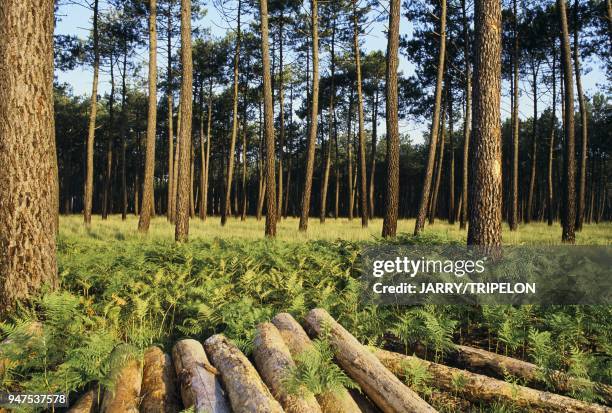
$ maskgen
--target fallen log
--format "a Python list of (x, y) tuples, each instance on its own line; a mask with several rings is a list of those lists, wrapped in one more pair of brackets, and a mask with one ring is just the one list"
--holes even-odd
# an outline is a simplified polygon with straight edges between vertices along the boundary
[[(472, 370), (481, 371), (486, 374), (498, 377), (504, 377), (509, 374), (514, 377), (522, 379), (527, 383), (532, 384), (542, 383), (541, 370), (536, 364), (490, 352), (485, 350), (463, 345), (456, 345), (456, 351), (449, 355), (451, 362), (461, 368)], [(573, 377), (561, 371), (554, 371), (547, 374), (557, 390), (566, 393), (582, 387), (593, 387), (604, 400), (608, 404), (612, 404), (612, 386), (600, 383), (592, 382)]]
[(405, 375), (408, 363), (416, 361), (424, 363), (432, 377), (431, 385), (439, 389), (456, 394), (461, 397), (474, 402), (483, 401), (493, 401), (502, 400), (524, 408), (533, 409), (542, 409), (548, 412), (579, 413), (610, 413), (612, 410), (606, 407), (577, 400), (568, 397), (529, 388), (506, 382), (486, 376), (431, 362), (414, 357), (377, 349), (373, 353), (390, 371), (401, 377)]
[(91, 389), (86, 392), (77, 400), (75, 404), (68, 409), (66, 413), (93, 413), (97, 412), (99, 404), (100, 390), (98, 386), (94, 387), (96, 388)]
[[(300, 324), (288, 313), (279, 313), (271, 321), (278, 329), (292, 356), (294, 358), (303, 352), (313, 348), (312, 342)], [(319, 403), (323, 413), (361, 413), (361, 410), (346, 388), (333, 392), (326, 392), (315, 397)]]
[(176, 413), (182, 410), (177, 391), (176, 377), (172, 361), (170, 356), (162, 351), (159, 347), (154, 346), (147, 349), (144, 354), (143, 371), (143, 378), (142, 382), (140, 412), (143, 413)]
[(270, 389), (275, 398), (279, 400), (284, 410), (289, 413), (314, 413), (321, 412), (321, 409), (312, 393), (306, 391), (301, 395), (287, 393), (284, 381), (291, 370), (295, 365), (293, 361), (289, 350), (283, 340), (277, 328), (272, 323), (262, 323), (257, 326), (257, 333), (254, 342), (254, 348), (253, 352), (256, 366), (263, 380)]
[(404, 413), (413, 412), (417, 413), (436, 412), (436, 410), (428, 404), (413, 391), (405, 385), (392, 373), (369, 351), (353, 336), (338, 323), (323, 309), (314, 309), (306, 315), (305, 323), (308, 330), (317, 335), (321, 335), (325, 331), (329, 333), (328, 339), (336, 352), (336, 357), (341, 367), (355, 380), (370, 399), (385, 413)]
[(209, 362), (202, 346), (198, 341), (191, 339), (184, 339), (175, 344), (172, 351), (172, 356), (176, 374), (184, 407), (187, 408), (193, 407), (196, 413), (230, 413), (231, 411), (229, 404), (225, 398), (224, 393), (220, 382), (216, 377), (217, 371)]
[(101, 413), (139, 413), (139, 398), (142, 381), (142, 364), (140, 359), (134, 356), (127, 351), (125, 345), (120, 345), (114, 349), (110, 357), (115, 359), (115, 365), (119, 366), (116, 370), (111, 372), (113, 384), (112, 388), (107, 388), (104, 392), (100, 410)]
[(229, 340), (220, 333), (207, 339), (204, 343), (205, 349), (212, 363), (218, 371), (224, 387), (228, 395), (234, 413), (243, 413), (260, 412), (279, 413), (283, 412), (281, 405), (276, 401), (262, 380), (257, 371), (243, 353)]

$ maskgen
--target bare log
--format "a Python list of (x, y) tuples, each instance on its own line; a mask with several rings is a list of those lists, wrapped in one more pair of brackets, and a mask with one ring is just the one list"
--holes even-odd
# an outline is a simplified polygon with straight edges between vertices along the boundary
[(177, 391), (176, 377), (173, 364), (170, 356), (162, 351), (160, 348), (155, 346), (147, 349), (144, 355), (143, 380), (142, 380), (140, 413), (174, 413), (182, 410)]
[(579, 413), (611, 413), (611, 409), (598, 405), (576, 400), (571, 398), (518, 385), (459, 369), (423, 360), (419, 358), (377, 349), (374, 354), (388, 369), (398, 376), (404, 376), (409, 362), (414, 361), (424, 363), (432, 377), (432, 385), (439, 389), (451, 392), (470, 401), (492, 401), (503, 400), (518, 406), (530, 409), (542, 409), (548, 412)]
[(369, 351), (360, 344), (357, 339), (348, 332), (323, 309), (314, 309), (306, 316), (305, 323), (308, 330), (318, 335), (322, 334), (324, 328), (329, 330), (329, 341), (336, 351), (336, 357), (341, 367), (356, 381), (371, 400), (385, 413), (402, 413), (413, 412), (417, 413), (436, 412), (436, 410), (419, 397), (416, 393), (406, 386), (392, 373)]
[(111, 357), (121, 358), (116, 365), (121, 366), (116, 370), (111, 372), (113, 379), (113, 385), (111, 389), (107, 388), (104, 393), (100, 410), (101, 413), (139, 413), (139, 398), (142, 381), (142, 365), (141, 360), (126, 352), (124, 345), (120, 345), (114, 349)]
[(94, 388), (89, 390), (80, 397), (72, 407), (70, 407), (67, 413), (93, 413), (97, 412), (99, 404), (99, 396), (100, 398), (99, 389), (98, 385)]
[[(293, 358), (297, 356), (301, 353), (313, 347), (312, 342), (300, 324), (288, 313), (281, 313), (272, 318), (272, 323), (277, 327)], [(327, 392), (316, 396), (323, 413), (362, 413), (357, 404), (345, 388), (340, 391), (332, 392)]]
[(288, 373), (295, 365), (293, 361), (289, 350), (283, 340), (277, 328), (272, 323), (263, 323), (257, 326), (257, 332), (254, 344), (254, 353), (255, 363), (262, 378), (274, 395), (280, 402), (286, 412), (291, 413), (312, 413), (321, 412), (321, 409), (312, 393), (306, 392), (300, 395), (289, 394), (286, 390), (283, 382), (286, 378)]
[(232, 412), (226, 399), (220, 382), (217, 377), (218, 372), (209, 362), (202, 346), (198, 341), (191, 339), (184, 339), (175, 344), (172, 351), (172, 355), (184, 407), (189, 408), (193, 406), (196, 412), (219, 413), (229, 413)]
[(262, 380), (257, 371), (243, 353), (229, 340), (220, 333), (207, 339), (204, 343), (205, 349), (210, 358), (212, 363), (218, 371), (222, 382), (227, 392), (234, 413), (268, 412), (273, 413), (283, 412), (281, 405), (276, 401)]

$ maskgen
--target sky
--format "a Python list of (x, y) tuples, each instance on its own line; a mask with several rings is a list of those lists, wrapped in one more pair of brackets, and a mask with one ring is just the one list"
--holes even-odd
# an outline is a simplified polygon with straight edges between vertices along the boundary
[[(69, 34), (85, 39), (91, 30), (92, 11), (79, 5), (61, 5), (58, 14), (58, 22), (55, 30), (55, 34)], [(56, 71), (58, 81), (70, 84), (75, 95), (87, 95), (91, 94), (92, 72), (91, 68), (87, 67), (64, 72)], [(377, 50), (386, 51), (386, 21), (372, 23), (363, 37), (363, 48), (365, 52)], [(583, 62), (583, 85), (587, 98), (597, 92), (605, 81), (605, 76), (597, 62), (588, 62)], [(214, 37), (221, 37), (225, 35), (227, 25), (219, 12), (208, 2), (206, 16), (198, 22), (194, 22), (194, 26), (209, 30)], [(400, 132), (409, 135), (413, 142), (422, 142), (422, 135), (427, 129), (427, 124), (421, 120), (408, 119), (400, 121)], [(523, 119), (532, 116), (533, 104), (531, 94), (526, 92), (530, 87), (527, 81), (523, 80), (521, 86), (520, 115)], [(503, 86), (502, 107), (502, 118), (510, 117), (510, 105), (509, 86), (506, 82)], [(549, 89), (541, 85), (542, 94), (538, 98), (539, 111), (550, 106), (551, 94)], [(414, 75), (414, 67), (408, 60), (401, 52), (399, 68), (403, 75)], [(99, 94), (103, 94), (109, 91), (110, 87), (109, 75), (101, 71), (100, 75)], [(402, 16), (400, 23), (400, 36), (411, 36), (412, 31), (410, 22)], [(385, 124), (384, 119), (380, 119), (379, 132), (384, 134)], [(145, 49), (137, 54), (144, 61), (148, 56)], [(160, 67), (164, 67), (164, 59), (158, 55)], [(105, 0), (100, 0), (101, 10), (107, 6)]]

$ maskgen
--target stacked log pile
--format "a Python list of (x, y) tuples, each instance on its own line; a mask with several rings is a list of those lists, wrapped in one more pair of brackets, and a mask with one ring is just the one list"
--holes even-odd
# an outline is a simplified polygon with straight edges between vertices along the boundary
[[(103, 390), (94, 385), (76, 401), (68, 411), (72, 413), (121, 413), (125, 412), (160, 413), (177, 413), (189, 407), (196, 412), (229, 413), (281, 413), (357, 413), (361, 412), (418, 413), (437, 411), (403, 382), (414, 363), (420, 363), (429, 371), (431, 387), (468, 401), (478, 403), (504, 402), (527, 410), (572, 413), (612, 413), (611, 408), (511, 383), (472, 371), (498, 376), (503, 371), (522, 378), (527, 382), (536, 380), (537, 367), (529, 363), (465, 346), (457, 346), (453, 358), (454, 363), (464, 363), (465, 368), (450, 367), (416, 357), (364, 346), (324, 310), (315, 308), (305, 317), (303, 327), (288, 313), (277, 314), (270, 322), (258, 325), (253, 348), (253, 356), (250, 360), (232, 341), (217, 333), (202, 343), (191, 339), (179, 340), (169, 355), (156, 346), (147, 349), (142, 360), (128, 358), (112, 372), (114, 379), (112, 389)], [(313, 348), (313, 338), (325, 339), (334, 351), (335, 361), (360, 388), (361, 393), (345, 389), (316, 395), (307, 391), (294, 394), (287, 391), (285, 380), (302, 353)], [(609, 386), (594, 384), (608, 402)], [(560, 387), (572, 385), (572, 378), (563, 376)]]

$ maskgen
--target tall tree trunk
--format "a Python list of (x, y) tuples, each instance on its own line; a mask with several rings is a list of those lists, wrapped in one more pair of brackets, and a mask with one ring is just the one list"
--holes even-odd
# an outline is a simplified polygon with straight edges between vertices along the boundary
[(110, 80), (111, 86), (108, 104), (109, 117), (108, 126), (107, 151), (106, 152), (106, 166), (104, 180), (104, 187), (102, 207), (102, 219), (106, 221), (109, 211), (109, 206), (111, 194), (112, 162), (113, 164), (113, 146), (114, 116), (114, 93), (115, 87), (114, 66), (113, 55), (111, 52), (110, 59)]
[(212, 101), (213, 93), (212, 89), (213, 85), (213, 79), (211, 75), (209, 82), (207, 123), (206, 140), (206, 151), (203, 155), (203, 174), (201, 202), (202, 202), (200, 216), (202, 220), (206, 220), (207, 216), (209, 182), (210, 166), (211, 133), (212, 117)]
[(127, 113), (127, 87), (126, 83), (127, 73), (127, 41), (124, 40), (124, 44), (122, 68), (122, 74), (121, 111), (121, 125), (120, 129), (121, 141), (121, 181), (122, 203), (122, 220), (126, 220), (127, 214), (128, 204), (126, 166), (126, 161), (127, 139), (126, 135)]
[(188, 241), (189, 226), (190, 154), (191, 145), (193, 77), (192, 51), (191, 32), (191, 0), (181, 0), (181, 61), (182, 65), (181, 88), (180, 115), (179, 154), (176, 210), (175, 235), (176, 242), (184, 242)]
[(375, 182), (376, 160), (377, 134), (377, 130), (379, 95), (379, 87), (377, 83), (374, 97), (374, 101), (372, 111), (372, 139), (369, 181), (368, 190), (369, 210), (370, 218), (373, 219), (375, 214), (375, 204), (374, 200), (375, 192)]
[(313, 70), (312, 97), (311, 107), (309, 137), (307, 151), (307, 161), (305, 174), (301, 213), (299, 227), (299, 231), (306, 231), (308, 223), (312, 186), (312, 180), (314, 167), (315, 149), (317, 135), (319, 87), (319, 76), (318, 67), (319, 63), (318, 46), (319, 41), (318, 36), (318, 4), (317, 0), (311, 0), (311, 11)]
[(179, 165), (181, 146), (180, 134), (181, 132), (181, 112), (180, 97), (179, 99), (179, 104), (177, 112), (177, 123), (176, 144), (174, 149), (173, 172), (173, 211), (172, 222), (174, 223), (176, 219), (176, 211), (177, 195), (178, 187)]
[(579, 27), (580, 23), (579, 14), (579, 2), (575, 0), (574, 5), (574, 64), (580, 114), (581, 122), (581, 139), (580, 166), (578, 182), (578, 195), (576, 219), (576, 231), (581, 231), (583, 226), (585, 206), (586, 182), (586, 174), (588, 150), (588, 121), (586, 104), (583, 89), (581, 77), (581, 69), (579, 43)]
[(352, 221), (354, 213), (354, 195), (353, 172), (353, 163), (352, 140), (352, 127), (353, 113), (352, 113), (354, 97), (354, 90), (351, 84), (347, 122), (347, 170), (347, 184), (348, 206), (348, 219)]
[(533, 97), (534, 95), (533, 104), (532, 140), (531, 163), (529, 186), (527, 204), (527, 210), (525, 216), (525, 222), (529, 223), (531, 220), (533, 212), (533, 202), (536, 178), (537, 158), (537, 143), (538, 123), (537, 119), (538, 115), (538, 97), (537, 80), (538, 68), (534, 62), (532, 67), (533, 73)]
[(155, 164), (155, 146), (156, 130), (157, 108), (157, 36), (156, 25), (157, 7), (156, 0), (149, 0), (149, 62), (148, 85), (149, 89), (148, 106), (147, 131), (145, 160), (144, 181), (142, 203), (138, 228), (140, 232), (148, 232), (150, 222), (153, 197), (153, 184)]
[(446, 128), (445, 124), (446, 116), (446, 112), (448, 104), (447, 100), (448, 92), (446, 96), (440, 119), (441, 125), (439, 144), (439, 149), (436, 163), (434, 184), (431, 193), (431, 198), (429, 210), (429, 224), (433, 225), (435, 221), (435, 217), (437, 213), (437, 206), (438, 204), (437, 199), (443, 170), (444, 158), (444, 154), (446, 135)]
[(100, 59), (98, 21), (99, 15), (99, 0), (94, 0), (93, 17), (93, 40), (94, 58), (93, 67), (94, 71), (93, 76), (88, 129), (86, 163), (86, 178), (84, 192), (84, 222), (88, 227), (91, 223), (93, 195), (94, 144), (95, 136), (97, 109), (97, 97)]
[(442, 83), (444, 74), (446, 39), (446, 0), (441, 0), (440, 27), (440, 38), (438, 62), (438, 68), (435, 95), (435, 102), (434, 111), (430, 136), (430, 144), (423, 185), (422, 194), (414, 231), (414, 235), (419, 235), (423, 228), (427, 211), (427, 205), (430, 194), (437, 141), (442, 93)]
[(501, 215), (502, 199), (500, 102), (501, 88), (501, 2), (497, 0), (477, 0), (475, 4), (476, 49), (475, 64), (474, 111), (475, 115), (473, 124), (474, 136), (471, 148), (472, 154), (470, 204), (470, 222), (467, 241), (468, 245), (479, 245), (488, 248), (501, 246)]
[(331, 163), (332, 143), (334, 131), (335, 115), (334, 103), (335, 97), (335, 47), (336, 17), (334, 13), (332, 26), (331, 45), (331, 65), (330, 69), (331, 73), (331, 81), (329, 107), (329, 135), (325, 153), (325, 163), (321, 193), (320, 218), (321, 223), (325, 222), (327, 211), (327, 198)]
[(556, 62), (557, 58), (556, 53), (556, 46), (553, 41), (552, 54), (553, 52), (552, 61), (552, 103), (551, 112), (550, 135), (548, 153), (547, 196), (548, 225), (552, 226), (554, 220), (553, 199), (553, 160), (556, 123)]
[[(292, 158), (289, 152), (289, 156), (287, 172), (287, 176), (285, 192), (284, 204), (282, 212), (286, 220), (288, 213), (288, 209), (290, 194), (291, 185), (292, 165)], [(290, 98), (290, 111), (289, 115), (290, 123), (290, 132), (291, 130), (290, 139), (290, 145), (294, 141), (294, 137), (293, 121), (293, 83), (291, 83)]]
[(227, 219), (227, 215), (230, 214), (231, 204), (231, 193), (234, 168), (234, 162), (238, 123), (238, 84), (241, 38), (241, 9), (242, 1), (238, 0), (237, 21), (237, 33), (233, 66), (233, 104), (232, 111), (233, 115), (232, 120), (232, 125), (228, 161), (225, 194), (225, 198), (221, 216), (221, 225), (225, 225)]
[(472, 122), (471, 118), (472, 112), (471, 102), (472, 94), (471, 86), (472, 78), (472, 71), (469, 44), (469, 25), (467, 15), (465, 0), (462, 0), (463, 33), (464, 37), (464, 54), (466, 70), (465, 91), (465, 110), (463, 135), (464, 139), (463, 151), (462, 174), (462, 187), (460, 225), (460, 229), (465, 229), (468, 218), (468, 202), (469, 198), (468, 194), (469, 156), (469, 146)]
[(192, 142), (190, 150), (190, 179), (189, 177), (190, 185), (189, 196), (190, 218), (192, 218), (195, 216), (195, 205), (194, 190), (195, 184), (194, 186), (195, 174), (195, 144), (192, 137)]
[(50, 0), (3, 0), (0, 4), (0, 91), (0, 194), (0, 291), (0, 314), (3, 318), (10, 316), (18, 301), (38, 293), (44, 285), (54, 289), (58, 287), (56, 256), (56, 238), (59, 200), (53, 100), (53, 52), (54, 2)]
[(396, 237), (399, 201), (399, 143), (398, 106), (398, 60), (400, 13), (400, 0), (390, 0), (386, 63), (386, 101), (387, 159), (387, 169), (385, 199), (385, 212), (382, 231), (382, 237)]
[(334, 208), (334, 219), (338, 219), (339, 215), (339, 210), (340, 188), (340, 181), (339, 158), (339, 148), (338, 141), (337, 124), (338, 123), (334, 122), (334, 143), (335, 147), (334, 164), (334, 179), (335, 185)]
[(448, 117), (449, 123), (448, 123), (450, 151), (449, 174), (449, 197), (448, 220), (452, 226), (455, 222), (455, 151), (453, 129), (454, 118), (453, 117), (453, 104), (451, 84), (449, 80), (448, 111)]
[(366, 155), (366, 149), (364, 123), (364, 116), (361, 67), (361, 61), (359, 39), (359, 24), (357, 14), (357, 0), (352, 0), (353, 16), (353, 35), (354, 57), (356, 69), (357, 83), (358, 107), (359, 147), (360, 192), (362, 228), (367, 228), (369, 215), (368, 209), (367, 182)]
[(265, 188), (263, 188), (266, 194), (266, 206), (267, 212), (266, 216), (265, 233), (266, 237), (276, 237), (276, 230), (277, 218), (275, 164), (275, 152), (274, 129), (273, 111), (272, 88), (270, 69), (269, 37), (267, 0), (260, 0), (260, 7), (261, 48), (262, 56), (263, 78), (264, 116), (264, 123), (266, 150), (266, 158), (265, 165), (266, 173)]
[(518, 229), (518, 187), (519, 149), (519, 130), (520, 126), (519, 111), (519, 49), (517, 0), (513, 0), (513, 52), (512, 61), (513, 65), (512, 69), (513, 73), (512, 82), (512, 149), (511, 196), (511, 207), (509, 223), (510, 230), (514, 231)]
[(174, 189), (174, 163), (173, 159), (174, 155), (174, 146), (173, 142), (174, 138), (173, 113), (173, 109), (172, 74), (172, 7), (174, 3), (174, 0), (169, 0), (167, 19), (167, 48), (168, 52), (167, 61), (167, 87), (168, 123), (168, 183), (167, 206), (167, 217), (169, 221), (174, 222), (174, 208), (175, 204)]
[(562, 242), (571, 244), (575, 243), (576, 200), (575, 199), (575, 136), (574, 125), (574, 104), (573, 81), (570, 46), (569, 41), (569, 33), (566, 10), (566, 4), (565, 0), (557, 0), (557, 7), (559, 14), (562, 32), (561, 37), (561, 46), (564, 75), (564, 85), (565, 95), (564, 104), (565, 108), (564, 121), (565, 144), (564, 171), (563, 221)]
[(283, 193), (283, 163), (285, 140), (285, 128), (284, 95), (284, 83), (283, 52), (283, 41), (284, 35), (283, 31), (284, 15), (281, 11), (279, 30), (279, 90), (278, 94), (279, 104), (279, 124), (280, 128), (279, 139), (278, 174), (277, 209), (278, 207), (277, 219), (280, 221), (282, 217)]
[[(260, 99), (259, 106), (259, 148), (258, 155), (259, 153), (258, 166), (258, 197), (256, 213), (256, 217), (257, 221), (261, 220), (263, 208), (263, 204), (265, 199), (265, 183), (264, 160), (264, 135), (262, 117), (262, 102)], [(263, 82), (262, 84), (262, 90), (263, 88)], [(263, 101), (263, 95), (262, 98)]]
[[(241, 217), (241, 221), (245, 221), (247, 214), (247, 204), (248, 198), (247, 194), (248, 184), (247, 178), (248, 170), (248, 158), (247, 153), (248, 149), (247, 145), (248, 131), (248, 78), (246, 78), (244, 84), (243, 97), (242, 140), (242, 196)], [(247, 72), (248, 74), (248, 67)]]

